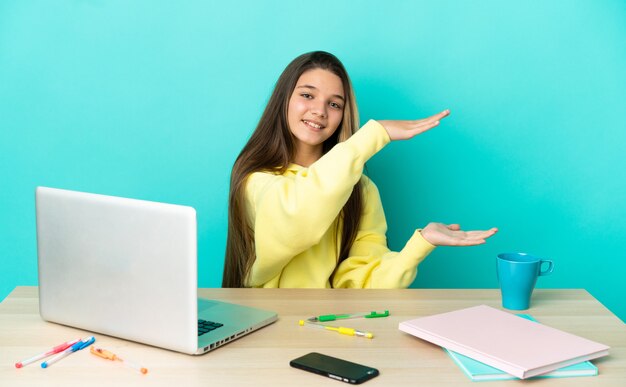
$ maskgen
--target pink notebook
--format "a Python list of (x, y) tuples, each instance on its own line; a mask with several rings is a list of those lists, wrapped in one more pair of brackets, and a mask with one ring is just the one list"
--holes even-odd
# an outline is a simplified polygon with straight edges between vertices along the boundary
[(399, 324), (400, 330), (499, 369), (522, 379), (542, 374), (565, 366), (608, 355), (609, 347), (517, 316), (485, 305), (474, 307), (406, 321)]

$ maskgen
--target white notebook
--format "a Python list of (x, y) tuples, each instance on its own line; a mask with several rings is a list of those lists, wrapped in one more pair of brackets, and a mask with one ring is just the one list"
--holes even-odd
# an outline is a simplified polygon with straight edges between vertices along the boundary
[(501, 370), (522, 379), (542, 374), (565, 366), (608, 355), (608, 346), (534, 322), (520, 318), (518, 316), (484, 305), (430, 316), (402, 322), (399, 326), (400, 330)]

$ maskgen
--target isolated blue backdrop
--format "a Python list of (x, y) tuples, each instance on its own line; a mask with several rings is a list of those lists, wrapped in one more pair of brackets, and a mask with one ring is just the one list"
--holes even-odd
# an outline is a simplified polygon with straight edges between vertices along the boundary
[(409, 142), (391, 144), (369, 162), (369, 174), (379, 186), (388, 218), (390, 247), (399, 249), (414, 230), (430, 221), (457, 222), (467, 228), (499, 227), (501, 231), (486, 246), (437, 249), (421, 266), (414, 287), (459, 288), (496, 288), (495, 255), (504, 251), (526, 251), (555, 260), (555, 274), (539, 279), (539, 287), (585, 288), (619, 316), (626, 320), (624, 236), (626, 232), (626, 151), (626, 3), (619, 0), (501, 2), (497, 1), (277, 1), (21, 1), (3, 0), (0, 9), (0, 300), (16, 285), (37, 285), (34, 188), (41, 185), (189, 205), (198, 209), (200, 287), (220, 287), (225, 240), (228, 180), (231, 164), (255, 126), (278, 75), (290, 60), (304, 52), (321, 49), (333, 52), (344, 62), (354, 82), (362, 120), (420, 118), (449, 107), (453, 113), (440, 127)]

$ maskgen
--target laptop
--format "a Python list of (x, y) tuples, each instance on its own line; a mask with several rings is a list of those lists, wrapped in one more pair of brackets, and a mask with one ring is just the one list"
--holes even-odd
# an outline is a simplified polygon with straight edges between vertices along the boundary
[(197, 295), (197, 234), (196, 211), (191, 207), (42, 187), (36, 187), (36, 213), (40, 312), (44, 320), (188, 354), (203, 354), (261, 328), (277, 320), (277, 314), (270, 311), (214, 300), (199, 299)]

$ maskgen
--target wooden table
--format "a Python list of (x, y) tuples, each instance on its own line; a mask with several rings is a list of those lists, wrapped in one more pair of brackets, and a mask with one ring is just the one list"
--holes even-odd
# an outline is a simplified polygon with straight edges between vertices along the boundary
[[(382, 375), (366, 382), (365, 386), (451, 386), (474, 385), (439, 347), (398, 331), (398, 323), (409, 319), (482, 304), (500, 308), (499, 290), (474, 290), (406, 289), (400, 290), (260, 289), (199, 289), (199, 296), (275, 310), (280, 315), (277, 322), (205, 355), (193, 357), (95, 333), (97, 345), (122, 355), (148, 368), (150, 373), (142, 375), (116, 362), (107, 361), (84, 351), (73, 354), (45, 370), (36, 363), (20, 369), (14, 367), (15, 362), (32, 356), (71, 338), (89, 336), (89, 332), (42, 321), (38, 313), (37, 287), (17, 287), (0, 305), (0, 386), (88, 385), (231, 386), (340, 386), (346, 384), (289, 367), (289, 361), (309, 352), (315, 351), (378, 368)], [(484, 382), (488, 387), (521, 385), (544, 386), (626, 386), (626, 326), (585, 290), (538, 290), (534, 292), (530, 313), (540, 322), (611, 346), (610, 356), (593, 361), (601, 372), (597, 377)], [(392, 314), (388, 318), (350, 320), (343, 325), (373, 332), (376, 337), (371, 340), (298, 326), (298, 320), (321, 314), (378, 311), (386, 309)], [(167, 311), (155, 311), (156, 318)]]

